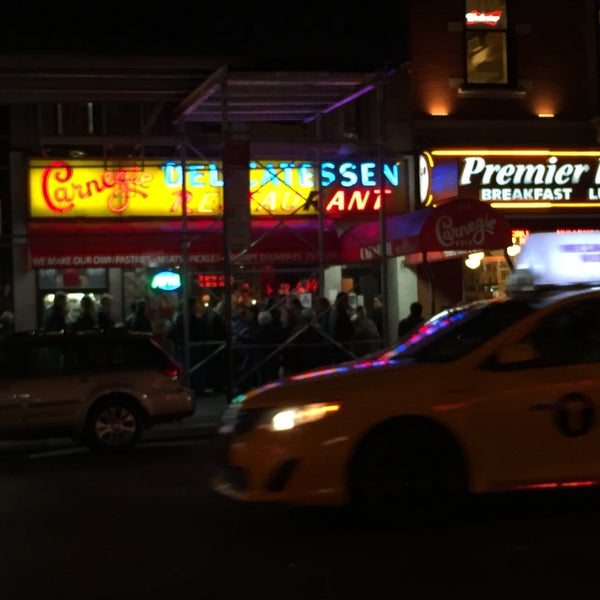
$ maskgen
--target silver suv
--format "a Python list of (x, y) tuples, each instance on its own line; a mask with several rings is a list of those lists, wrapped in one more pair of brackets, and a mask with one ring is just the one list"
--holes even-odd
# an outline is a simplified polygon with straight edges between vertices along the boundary
[(139, 439), (142, 431), (156, 423), (178, 420), (195, 412), (193, 391), (183, 386), (181, 367), (150, 336), (125, 332), (107, 333), (46, 333), (28, 332), (8, 335), (0, 339), (0, 438), (5, 439), (36, 439), (46, 437), (68, 436), (80, 440), (94, 450), (119, 451), (131, 449)]

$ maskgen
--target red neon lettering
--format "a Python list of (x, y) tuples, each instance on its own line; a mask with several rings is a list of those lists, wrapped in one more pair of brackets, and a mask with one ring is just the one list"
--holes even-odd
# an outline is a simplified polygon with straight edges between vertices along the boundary
[(318, 279), (316, 278), (311, 278), (306, 280), (305, 285), (307, 291), (312, 292), (317, 292), (318, 288)]
[[(345, 190), (337, 190), (325, 205), (325, 212), (329, 213), (334, 212), (354, 212), (377, 211), (381, 210), (382, 200), (381, 190), (375, 189), (373, 190), (367, 190), (361, 193), (360, 191), (353, 191), (348, 199)], [(383, 194), (388, 195), (392, 194), (392, 189), (384, 189)]]
[(54, 213), (66, 213), (74, 208), (77, 200), (88, 199), (94, 195), (108, 190), (110, 193), (106, 199), (108, 211), (115, 213), (120, 213), (126, 210), (133, 195), (137, 195), (146, 198), (148, 194), (142, 190), (147, 188), (152, 178), (146, 173), (138, 173), (137, 166), (130, 169), (121, 169), (113, 171), (104, 171), (99, 179), (91, 179), (78, 184), (71, 181), (74, 172), (72, 167), (63, 161), (54, 161), (42, 172), (42, 194), (47, 207)]
[[(318, 279), (313, 277), (305, 280), (299, 281), (296, 284), (293, 288), (293, 293), (317, 292), (318, 288)], [(292, 290), (292, 286), (289, 282), (284, 282), (279, 285), (278, 293), (281, 295), (288, 295)], [(267, 295), (271, 295), (275, 290), (269, 283), (265, 283), (265, 291)]]
[[(72, 176), (74, 170), (67, 164), (59, 161), (55, 161), (48, 166), (42, 173), (42, 192), (45, 203), (52, 212), (59, 213), (65, 213), (70, 211), (74, 206), (72, 199), (59, 191), (52, 198), (49, 190), (50, 186), (50, 178), (52, 177), (60, 183), (67, 183)], [(63, 203), (67, 203), (67, 206), (58, 206)], [(66, 190), (62, 188), (63, 193)]]
[[(222, 206), (220, 203), (218, 192), (211, 192), (205, 193), (195, 198), (192, 192), (187, 189), (185, 193), (186, 211), (187, 215), (195, 214), (214, 215), (221, 211), (222, 213)], [(183, 194), (182, 190), (173, 192), (174, 199), (169, 212), (180, 214), (182, 210), (182, 206)]]
[(175, 213), (181, 213), (183, 204), (185, 201), (186, 210), (186, 214), (191, 214), (192, 210), (189, 205), (189, 204), (193, 197), (191, 192), (186, 190), (184, 199), (184, 194), (182, 190), (177, 191), (173, 192), (174, 200), (170, 208), (170, 212)]

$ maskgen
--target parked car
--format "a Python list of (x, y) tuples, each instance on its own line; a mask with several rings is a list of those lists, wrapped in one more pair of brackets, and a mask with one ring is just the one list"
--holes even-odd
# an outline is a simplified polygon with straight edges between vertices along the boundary
[[(575, 488), (600, 484), (600, 231), (591, 239), (560, 236), (557, 249), (526, 253), (511, 276), (507, 296), (456, 306), (434, 315), (389, 350), (332, 367), (298, 374), (253, 390), (234, 399), (224, 418), (216, 442), (223, 446), (222, 463), (212, 482), (217, 492), (244, 502), (277, 502), (295, 505), (350, 505), (362, 516), (410, 525), (447, 516), (469, 495), (519, 490)], [(552, 285), (549, 270), (542, 267), (549, 258), (560, 262), (560, 285)]]
[(55, 333), (21, 332), (0, 337), (0, 439), (34, 439), (47, 437), (70, 436), (99, 451), (121, 451), (131, 449), (139, 439), (142, 431), (156, 423), (181, 419), (194, 413), (194, 394), (183, 385), (181, 367), (149, 335), (124, 332), (108, 333)]

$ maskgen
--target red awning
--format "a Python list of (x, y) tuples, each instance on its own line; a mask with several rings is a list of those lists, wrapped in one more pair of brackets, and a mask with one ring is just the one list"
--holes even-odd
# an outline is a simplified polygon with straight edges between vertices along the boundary
[[(400, 215), (391, 216), (386, 219), (386, 234), (387, 238), (386, 253), (388, 257), (418, 254), (430, 258), (440, 258), (459, 253), (502, 249), (512, 245), (512, 227), (501, 213), (484, 202), (470, 199), (456, 199), (435, 208), (431, 207)], [(380, 256), (380, 225), (378, 221), (357, 225), (347, 230), (340, 238), (341, 261), (352, 262), (367, 260), (378, 260)]]
[[(182, 234), (180, 221), (104, 222), (30, 222), (28, 226), (28, 242), (32, 268), (99, 267), (133, 267), (174, 265), (182, 262)], [(244, 250), (232, 252), (232, 261), (236, 264), (252, 265), (285, 264), (315, 264), (319, 262), (319, 222), (314, 219), (302, 219), (281, 221), (271, 220), (254, 220), (251, 225), (251, 245)], [(187, 227), (190, 244), (188, 258), (190, 266), (223, 265), (223, 237), (221, 220), (190, 220)], [(323, 225), (323, 260), (330, 264), (339, 262), (339, 242), (334, 222), (326, 221)]]

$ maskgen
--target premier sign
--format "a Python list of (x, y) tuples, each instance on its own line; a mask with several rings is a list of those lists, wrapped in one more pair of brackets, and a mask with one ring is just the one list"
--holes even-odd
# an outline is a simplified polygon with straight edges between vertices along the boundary
[[(600, 207), (600, 152), (590, 151), (512, 150), (434, 150), (429, 153), (431, 167), (431, 178), (435, 183), (430, 183), (430, 189), (440, 190), (446, 188), (446, 196), (454, 193), (459, 197), (472, 197), (488, 203), (497, 208), (513, 209), (524, 208), (546, 208), (554, 206), (585, 207)], [(441, 201), (434, 196), (431, 203), (437, 204)], [(440, 187), (440, 174), (445, 179)], [(436, 168), (438, 173), (436, 182)]]
[[(580, 185), (584, 176), (592, 171), (592, 164), (566, 162), (560, 165), (557, 156), (551, 156), (544, 162), (522, 164), (509, 162), (505, 163), (491, 162), (480, 156), (464, 158), (459, 178), (459, 186), (479, 185), (481, 200), (571, 200), (576, 187)], [(594, 184), (599, 185), (598, 165), (596, 164), (592, 175)], [(593, 199), (597, 199), (597, 188), (587, 190), (593, 194)]]

